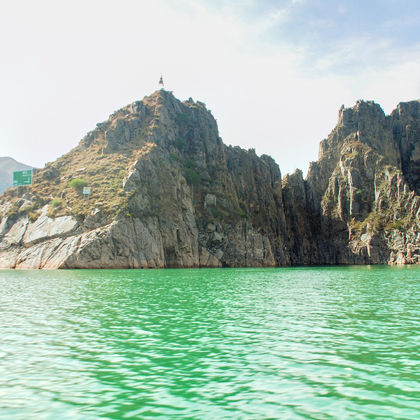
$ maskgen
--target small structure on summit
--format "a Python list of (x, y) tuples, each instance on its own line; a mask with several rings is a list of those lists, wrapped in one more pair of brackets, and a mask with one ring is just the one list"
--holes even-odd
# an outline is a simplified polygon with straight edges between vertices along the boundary
[(163, 91), (164, 87), (164, 84), (162, 74), (161, 74), (159, 82), (159, 86)]

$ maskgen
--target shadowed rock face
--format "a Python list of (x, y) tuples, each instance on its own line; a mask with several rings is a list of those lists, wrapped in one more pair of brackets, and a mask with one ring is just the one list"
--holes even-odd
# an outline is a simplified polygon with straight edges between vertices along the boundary
[[(337, 126), (321, 144), (319, 162), (312, 163), (305, 181), (300, 170), (282, 180), (278, 165), (268, 156), (258, 157), (253, 150), (225, 146), (219, 136), (216, 122), (204, 104), (190, 100), (181, 103), (170, 92), (159, 91), (116, 112), (83, 139), (77, 148), (36, 174), (33, 187), (8, 190), (0, 199), (2, 215), (0, 227), (0, 267), (32, 268), (116, 268), (273, 266), (294, 264), (419, 263), (419, 165), (419, 102), (401, 103), (391, 116), (386, 116), (377, 104), (359, 101), (352, 109), (341, 109)], [(89, 200), (67, 186), (69, 180), (83, 176), (93, 192)], [(98, 182), (98, 171), (103, 175)]]
[[(420, 201), (418, 196), (419, 180), (417, 174), (420, 133), (418, 129), (419, 119), (419, 101), (399, 104), (398, 109), (387, 117), (376, 103), (359, 101), (352, 109), (340, 109), (338, 123), (328, 138), (321, 142), (319, 160), (311, 165), (306, 179), (303, 183), (307, 193), (304, 201), (299, 204), (300, 208), (305, 208), (307, 219), (314, 221), (318, 229), (315, 234), (313, 228), (308, 235), (301, 231), (294, 234), (299, 237), (306, 237), (311, 245), (309, 252), (316, 255), (317, 263), (335, 264), (420, 263), (419, 210)], [(305, 259), (305, 254), (301, 254), (297, 259)]]
[(420, 108), (420, 101), (413, 101), (406, 103), (400, 103), (397, 108), (391, 115), (393, 123), (393, 133), (394, 139), (399, 149), (401, 160), (401, 168), (409, 186), (418, 196), (420, 193)]

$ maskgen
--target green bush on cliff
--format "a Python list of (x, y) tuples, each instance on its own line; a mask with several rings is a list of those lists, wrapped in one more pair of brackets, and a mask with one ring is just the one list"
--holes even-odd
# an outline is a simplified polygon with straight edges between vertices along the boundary
[(223, 215), (219, 208), (214, 207), (210, 209), (209, 212), (210, 215), (213, 216), (214, 220), (220, 221), (223, 220)]
[(62, 203), (61, 199), (57, 198), (53, 199), (51, 203), (51, 207), (56, 208), (57, 208), (61, 207)]
[(193, 160), (189, 158), (186, 158), (184, 164), (186, 168), (188, 168), (195, 169), (197, 166), (196, 162)]
[(190, 168), (186, 168), (184, 171), (184, 175), (188, 184), (194, 186), (198, 186), (200, 183), (200, 176), (194, 169)]
[(181, 112), (182, 113), (178, 113), (178, 119), (179, 121), (184, 123), (188, 122), (190, 118), (189, 114)]
[(185, 140), (181, 138), (176, 138), (175, 141), (175, 147), (179, 150), (183, 150), (185, 149), (187, 144)]
[(391, 220), (385, 225), (384, 229), (387, 231), (394, 230), (398, 230), (403, 231), (409, 228), (409, 227), (413, 225), (411, 217), (409, 215), (401, 219), (397, 219)]
[(87, 186), (87, 182), (84, 179), (78, 178), (71, 180), (69, 184), (70, 187), (76, 190), (81, 190), (85, 187)]

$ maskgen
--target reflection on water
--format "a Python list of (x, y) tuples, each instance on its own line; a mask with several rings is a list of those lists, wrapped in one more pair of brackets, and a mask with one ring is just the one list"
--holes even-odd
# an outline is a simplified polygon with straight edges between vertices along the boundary
[(314, 268), (157, 270), (0, 271), (0, 418), (26, 419), (125, 418), (316, 418), (420, 418), (420, 335), (419, 289), (420, 267), (321, 267)]

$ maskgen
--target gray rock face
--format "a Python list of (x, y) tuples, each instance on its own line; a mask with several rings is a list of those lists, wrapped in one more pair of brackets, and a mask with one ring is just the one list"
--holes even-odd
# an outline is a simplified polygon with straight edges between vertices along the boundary
[[(311, 164), (307, 179), (298, 171), (282, 178), (277, 164), (268, 156), (258, 157), (254, 151), (225, 146), (219, 136), (215, 120), (202, 103), (192, 101), (180, 102), (170, 92), (159, 91), (118, 111), (84, 138), (75, 152), (41, 170), (31, 189), (15, 189), (0, 198), (0, 267), (15, 268), (123, 268), (272, 266), (298, 264), (367, 264), (380, 263), (403, 264), (420, 262), (419, 207), (419, 101), (402, 104), (389, 116), (385, 116), (380, 107), (372, 102), (359, 101), (352, 109), (340, 109), (338, 124), (327, 139), (321, 142), (319, 161)], [(107, 192), (89, 201), (65, 186), (64, 182), (82, 176), (88, 181), (105, 158), (109, 162), (129, 162), (124, 168), (114, 164), (102, 178), (113, 180), (98, 185), (98, 178), (92, 178), (93, 189)], [(87, 157), (81, 165), (80, 153)]]
[(46, 214), (46, 208), (37, 220), (33, 223), (28, 224), (23, 237), (22, 242), (25, 247), (29, 247), (39, 242), (58, 237), (62, 238), (68, 236), (76, 230), (78, 226), (78, 222), (71, 216), (64, 216), (53, 219), (49, 218)]
[[(315, 256), (315, 263), (334, 264), (420, 263), (419, 222), (419, 196), (415, 194), (419, 187), (417, 175), (417, 152), (420, 144), (419, 119), (419, 101), (400, 104), (390, 117), (385, 115), (376, 103), (359, 101), (352, 109), (340, 109), (338, 124), (327, 139), (321, 142), (319, 161), (311, 164), (304, 186), (307, 196), (301, 195), (302, 185), (291, 184), (297, 198), (295, 206), (302, 219), (312, 221), (312, 226), (305, 226), (305, 230), (294, 230), (294, 236), (309, 244), (309, 248), (298, 251), (297, 261), (307, 261), (308, 253)], [(410, 133), (409, 138), (401, 133)]]

